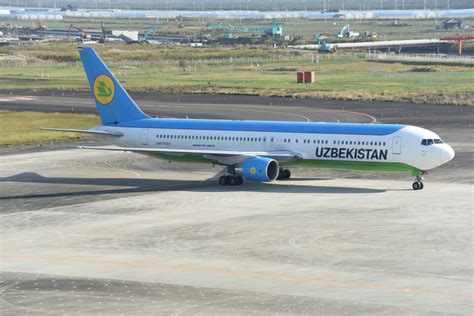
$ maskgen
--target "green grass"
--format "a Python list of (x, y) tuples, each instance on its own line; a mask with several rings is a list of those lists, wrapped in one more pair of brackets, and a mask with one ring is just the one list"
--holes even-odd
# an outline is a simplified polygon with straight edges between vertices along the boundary
[[(445, 104), (472, 105), (474, 97), (472, 67), (456, 65), (433, 64), (423, 65), (424, 72), (418, 71), (414, 63), (392, 63), (369, 61), (350, 54), (321, 55), (319, 65), (312, 63), (310, 54), (278, 49), (264, 49), (260, 47), (240, 47), (233, 49), (218, 47), (204, 48), (140, 46), (120, 46), (98, 47), (99, 53), (128, 90), (134, 92), (218, 93), (227, 93), (346, 99), (351, 100), (372, 100), (422, 102)], [(20, 61), (3, 62), (3, 67), (0, 67), (0, 90), (7, 91), (20, 89), (33, 90), (89, 90), (81, 63), (76, 60), (78, 55), (73, 46), (65, 44), (61, 45), (56, 44), (19, 48)], [(297, 84), (295, 69), (310, 69), (316, 72), (316, 84)], [(63, 62), (65, 56), (72, 61)]]
[(35, 112), (20, 112), (0, 111), (0, 147), (7, 147), (20, 145), (37, 144), (61, 140), (87, 138), (88, 136), (75, 133), (68, 133), (34, 130), (37, 128), (44, 127), (87, 129), (100, 124), (98, 117), (94, 115), (84, 114), (41, 113)]

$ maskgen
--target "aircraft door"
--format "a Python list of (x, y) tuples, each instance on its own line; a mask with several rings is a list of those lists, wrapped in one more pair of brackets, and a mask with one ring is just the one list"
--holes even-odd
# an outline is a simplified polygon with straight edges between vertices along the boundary
[(141, 144), (144, 145), (148, 145), (148, 129), (142, 129), (141, 136)]
[(392, 147), (392, 153), (395, 154), (401, 154), (402, 144), (402, 137), (395, 137), (393, 138)]
[(265, 150), (270, 150), (274, 148), (274, 146), (275, 140), (273, 136), (272, 136), (269, 135), (264, 137), (264, 146)]

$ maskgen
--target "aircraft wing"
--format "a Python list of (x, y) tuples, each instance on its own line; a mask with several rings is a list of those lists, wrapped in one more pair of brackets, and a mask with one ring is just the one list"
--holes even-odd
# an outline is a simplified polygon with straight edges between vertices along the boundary
[(298, 160), (302, 158), (298, 153), (287, 151), (258, 151), (252, 152), (230, 151), (206, 149), (176, 149), (154, 148), (144, 148), (122, 147), (109, 147), (87, 146), (79, 146), (75, 148), (84, 149), (103, 150), (114, 151), (133, 152), (146, 154), (147, 153), (179, 154), (189, 154), (211, 156), (243, 156), (254, 157), (256, 156), (272, 158), (279, 160)]
[(38, 128), (38, 130), (53, 131), (65, 132), (80, 133), (96, 135), (100, 135), (111, 136), (119, 137), (123, 136), (123, 134), (119, 132), (113, 132), (94, 130), (88, 130), (72, 129), (52, 128)]

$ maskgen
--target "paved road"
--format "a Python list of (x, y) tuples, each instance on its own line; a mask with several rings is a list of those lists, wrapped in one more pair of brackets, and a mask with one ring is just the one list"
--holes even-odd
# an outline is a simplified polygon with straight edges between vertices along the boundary
[[(0, 269), (0, 311), (1, 315), (36, 314), (135, 314), (139, 313), (190, 314), (360, 314), (473, 315), (473, 239), (473, 157), (472, 108), (395, 104), (371, 104), (253, 97), (137, 95), (138, 103), (150, 114), (177, 116), (305, 120), (370, 121), (369, 114), (384, 122), (400, 122), (432, 128), (451, 144), (458, 154), (453, 161), (429, 174), (424, 191), (411, 191), (411, 175), (317, 170), (294, 170), (294, 179), (272, 184), (247, 183), (243, 186), (224, 188), (217, 185), (215, 175), (220, 169), (202, 165), (171, 164), (139, 155), (66, 149), (40, 150), (0, 155)], [(58, 97), (37, 96), (7, 101), (8, 96), (0, 96), (0, 107), (19, 110), (63, 111), (67, 100), (76, 102), (75, 111), (94, 111), (93, 105), (84, 96)]]

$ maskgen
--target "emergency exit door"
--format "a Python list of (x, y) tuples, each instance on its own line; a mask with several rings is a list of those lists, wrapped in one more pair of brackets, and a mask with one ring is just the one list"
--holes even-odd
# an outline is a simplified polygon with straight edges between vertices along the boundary
[(392, 153), (395, 154), (401, 154), (402, 144), (402, 137), (395, 137), (393, 138), (392, 149)]
[(141, 137), (141, 141), (142, 145), (148, 145), (148, 129), (142, 129)]

